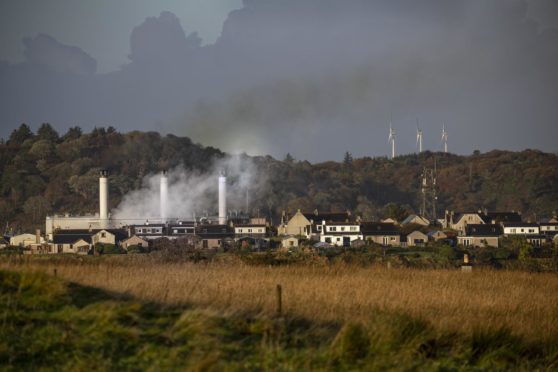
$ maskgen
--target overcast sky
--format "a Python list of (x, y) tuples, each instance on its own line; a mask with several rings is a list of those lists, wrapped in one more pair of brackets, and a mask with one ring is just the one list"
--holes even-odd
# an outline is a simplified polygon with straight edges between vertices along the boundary
[(425, 149), (441, 151), (440, 135), (442, 123), (447, 123), (451, 151), (468, 154), (475, 150), (538, 148), (545, 151), (558, 151), (558, 73), (558, 0), (261, 0), (160, 0), (79, 1), (71, 0), (0, 0), (0, 137), (5, 137), (23, 121), (35, 128), (43, 122), (50, 122), (61, 132), (76, 124), (88, 130), (96, 126), (113, 126), (123, 132), (138, 129), (189, 136), (193, 140), (229, 151), (271, 155), (281, 158), (289, 151), (297, 158), (315, 161), (340, 160), (346, 150), (357, 156), (375, 156), (388, 154), (387, 127), (391, 116), (397, 133), (397, 153), (408, 153), (416, 151), (415, 135), (417, 119), (424, 132)]

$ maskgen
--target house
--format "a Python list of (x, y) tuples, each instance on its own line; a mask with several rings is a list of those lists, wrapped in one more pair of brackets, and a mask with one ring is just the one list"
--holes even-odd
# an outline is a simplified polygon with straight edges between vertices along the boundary
[(293, 236), (288, 236), (290, 237), (283, 238), (281, 241), (281, 246), (284, 248), (295, 248), (299, 246), (299, 239)]
[(52, 241), (48, 245), (48, 252), (37, 252), (40, 253), (63, 253), (86, 254), (92, 249), (92, 234), (84, 230), (69, 230), (72, 232), (60, 234), (54, 233)]
[(532, 223), (515, 222), (511, 223), (504, 223), (502, 224), (504, 231), (504, 235), (538, 235), (540, 232), (540, 228), (538, 224)]
[(0, 236), (0, 249), (6, 248), (9, 244), (9, 242), (2, 236)]
[(41, 244), (45, 242), (43, 238), (38, 234), (33, 234), (25, 233), (23, 234), (17, 235), (10, 238), (10, 245), (13, 246), (23, 247), (25, 248), (29, 247), (33, 244)]
[(483, 217), (486, 223), (494, 224), (511, 223), (518, 223), (522, 222), (521, 213), (513, 211), (511, 212), (485, 212)]
[(424, 226), (428, 226), (430, 225), (430, 221), (424, 217), (413, 214), (411, 214), (401, 223), (402, 225), (413, 224)]
[(392, 218), (385, 218), (387, 219), (383, 219), (379, 222), (386, 223), (391, 223), (395, 225), (398, 225), (399, 224), (398, 221)]
[(407, 235), (406, 243), (407, 241), (407, 246), (411, 247), (416, 246), (424, 246), (428, 241), (428, 236), (420, 231), (416, 230)]
[(268, 236), (268, 227), (264, 224), (240, 224), (234, 226), (234, 236), (236, 241), (243, 238), (266, 239)]
[(234, 230), (227, 225), (208, 225), (200, 225), (196, 227), (196, 234), (199, 239), (197, 246), (204, 249), (213, 248), (225, 248), (228, 243), (233, 241), (234, 235)]
[(294, 216), (288, 220), (288, 222), (283, 221), (279, 227), (278, 230), (279, 235), (293, 235), (310, 237), (317, 234), (317, 230), (311, 227), (321, 224), (323, 221), (330, 222), (349, 222), (351, 217), (350, 212), (346, 212), (320, 213), (316, 210), (310, 213), (303, 213), (298, 209)]
[[(130, 236), (135, 235), (144, 239), (156, 239), (165, 236), (166, 225), (162, 224), (151, 224), (147, 223), (143, 225), (133, 225), (129, 227), (129, 232)], [(178, 234), (178, 228), (176, 228), (177, 232)]]
[(525, 237), (527, 241), (536, 247), (540, 247), (542, 243), (546, 240), (546, 236), (540, 232), (540, 226), (534, 223), (516, 222), (512, 223), (503, 223), (504, 235), (507, 236), (521, 236)]
[(465, 234), (465, 229), (467, 225), (472, 225), (487, 224), (481, 212), (466, 212), (457, 214), (451, 218), (449, 227), (460, 232), (461, 234)]
[(363, 222), (360, 226), (360, 230), (363, 236), (363, 239), (367, 241), (372, 242), (386, 246), (401, 246), (401, 241), (400, 232), (398, 228), (393, 224), (389, 223), (367, 222)]
[(549, 222), (545, 222), (547, 223), (540, 223), (539, 226), (540, 233), (543, 234), (551, 236), (558, 234), (558, 223), (554, 222), (555, 223)]
[(124, 230), (113, 229), (107, 230), (109, 229), (98, 230), (98, 231), (92, 235), (92, 245), (101, 244), (105, 244), (120, 245), (120, 243), (128, 238), (128, 233)]
[(487, 246), (498, 247), (499, 243), (499, 239), (503, 234), (502, 226), (498, 224), (468, 224), (465, 228), (465, 232), (458, 236), (458, 243), (466, 247), (485, 247)]
[(355, 222), (327, 222), (323, 220), (321, 225), (317, 226), (320, 235), (320, 242), (347, 247), (351, 246), (351, 242), (358, 239), (364, 239), (360, 231), (360, 225)]
[(435, 231), (431, 231), (427, 234), (430, 239), (434, 241), (444, 240), (448, 238), (448, 235), (442, 231), (440, 230), (433, 230)]
[(127, 250), (131, 246), (136, 246), (146, 248), (150, 247), (149, 246), (149, 242), (146, 240), (139, 237), (135, 235), (134, 235), (129, 238), (122, 241), (121, 244), (122, 247)]
[[(169, 225), (167, 231), (168, 231), (168, 235), (172, 236), (176, 236), (191, 235), (195, 234), (196, 221), (179, 221), (178, 223)], [(160, 230), (164, 233), (164, 228)], [(158, 227), (156, 231), (159, 231)]]

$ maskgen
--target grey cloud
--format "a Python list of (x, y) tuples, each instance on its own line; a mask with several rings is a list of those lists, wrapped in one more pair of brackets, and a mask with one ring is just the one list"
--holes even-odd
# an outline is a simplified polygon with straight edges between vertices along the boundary
[[(419, 1), (385, 0), (368, 1), (362, 0), (261, 0), (246, 1), (242, 9), (231, 12), (223, 27), (222, 36), (212, 45), (202, 46), (196, 34), (185, 32), (177, 18), (168, 12), (149, 18), (132, 31), (130, 62), (119, 71), (82, 80), (66, 76), (54, 76), (20, 65), (0, 66), (0, 74), (10, 68), (0, 93), (7, 103), (0, 119), (16, 124), (28, 118), (33, 122), (50, 121), (65, 126), (113, 125), (121, 130), (154, 129), (190, 136), (196, 141), (237, 152), (268, 153), (281, 158), (286, 152), (314, 161), (339, 159), (347, 149), (357, 156), (386, 154), (388, 150), (386, 128), (391, 112), (397, 133), (399, 152), (414, 152), (414, 130), (417, 116), (425, 132), (425, 149), (440, 150), (440, 127), (445, 120), (450, 133), (450, 150), (467, 154), (474, 150), (539, 148), (548, 151), (556, 151), (555, 139), (558, 134), (558, 76), (554, 73), (558, 60), (558, 32), (551, 28), (542, 29), (528, 17), (526, 2), (518, 0), (423, 0)], [(43, 102), (28, 76), (39, 73), (47, 85), (38, 90), (63, 88), (63, 98)], [(13, 97), (13, 88), (24, 85), (27, 94)]]
[(65, 72), (81, 74), (93, 74), (96, 72), (97, 62), (90, 56), (78, 47), (65, 45), (59, 42), (49, 35), (40, 34), (32, 38), (26, 38), (22, 41), (25, 47), (24, 55), (28, 63), (45, 66), (57, 72)]

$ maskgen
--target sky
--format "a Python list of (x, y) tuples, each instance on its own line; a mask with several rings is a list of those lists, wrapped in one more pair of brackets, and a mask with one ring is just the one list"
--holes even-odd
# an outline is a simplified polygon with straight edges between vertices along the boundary
[(416, 121), (424, 131), (424, 149), (440, 152), (442, 124), (448, 129), (450, 151), (462, 154), (495, 149), (558, 151), (558, 73), (558, 1), (552, 0), (289, 0), (147, 1), (0, 0), (0, 137), (5, 137), (23, 121), (35, 128), (47, 121), (62, 133), (75, 124), (88, 131), (96, 126), (115, 126), (119, 131), (150, 130), (190, 137), (195, 141), (231, 152), (282, 157), (289, 152), (297, 159), (314, 161), (341, 160), (346, 150), (357, 156), (386, 156), (390, 150), (387, 139), (390, 117), (396, 132), (397, 154), (416, 152)]

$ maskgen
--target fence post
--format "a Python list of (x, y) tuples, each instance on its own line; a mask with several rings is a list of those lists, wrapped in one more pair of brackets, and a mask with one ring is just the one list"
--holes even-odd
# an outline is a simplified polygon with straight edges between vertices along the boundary
[(280, 316), (282, 315), (282, 288), (280, 284), (277, 284), (276, 291), (276, 298), (277, 302), (276, 305), (277, 315)]
[(53, 271), (54, 277), (57, 277), (57, 270), (55, 267)]

